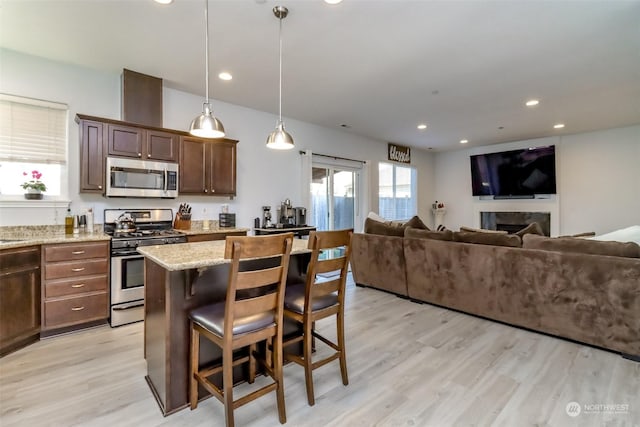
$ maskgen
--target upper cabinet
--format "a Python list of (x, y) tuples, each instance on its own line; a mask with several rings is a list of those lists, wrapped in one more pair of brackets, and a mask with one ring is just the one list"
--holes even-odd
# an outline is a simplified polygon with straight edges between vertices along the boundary
[(179, 154), (179, 135), (170, 132), (139, 127), (116, 124), (108, 124), (108, 155), (154, 160), (177, 162)]
[(196, 138), (183, 131), (143, 126), (131, 123), (78, 114), (75, 121), (79, 124), (80, 140), (80, 193), (105, 193), (106, 184), (106, 156), (112, 156), (171, 162), (179, 162), (179, 194), (225, 196), (236, 196), (236, 157), (238, 141), (224, 138), (220, 139), (210, 139)]
[(237, 141), (228, 139), (204, 139), (187, 136), (182, 136), (180, 145), (179, 194), (196, 194), (218, 196), (236, 196), (236, 149)]
[(106, 125), (98, 121), (87, 119), (77, 116), (76, 119), (79, 125), (80, 137), (80, 192), (87, 193), (104, 193), (105, 185), (105, 159), (106, 155), (105, 132)]

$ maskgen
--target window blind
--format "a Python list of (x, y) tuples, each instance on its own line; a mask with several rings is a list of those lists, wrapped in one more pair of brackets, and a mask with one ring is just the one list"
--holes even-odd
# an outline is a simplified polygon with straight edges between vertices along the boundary
[(63, 104), (48, 102), (2, 94), (0, 94), (0, 161), (66, 164), (66, 160), (68, 107)]

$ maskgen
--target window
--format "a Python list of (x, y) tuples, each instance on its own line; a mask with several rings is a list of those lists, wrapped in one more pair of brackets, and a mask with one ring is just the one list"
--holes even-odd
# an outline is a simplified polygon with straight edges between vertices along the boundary
[(67, 139), (68, 107), (62, 104), (3, 94), (0, 94), (0, 193), (1, 197), (22, 195), (25, 191), (22, 187), (22, 183), (32, 180), (32, 170), (41, 174), (40, 180), (48, 187), (44, 194), (47, 198), (58, 199), (66, 195), (67, 155)]
[(417, 214), (417, 172), (414, 168), (379, 162), (379, 215), (387, 219), (400, 220), (404, 220), (409, 219)]

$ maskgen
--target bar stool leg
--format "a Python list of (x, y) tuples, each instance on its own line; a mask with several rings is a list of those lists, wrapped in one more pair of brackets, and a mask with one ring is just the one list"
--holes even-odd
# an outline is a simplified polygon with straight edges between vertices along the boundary
[(313, 322), (304, 322), (303, 351), (305, 375), (306, 387), (309, 406), (313, 406), (315, 404), (314, 391), (312, 373), (312, 358), (313, 336), (312, 332)]
[(277, 383), (277, 387), (276, 391), (277, 395), (277, 403), (279, 415), (279, 420), (281, 424), (286, 424), (286, 414), (284, 392), (283, 369), (283, 356), (282, 339), (276, 338), (276, 343), (274, 349), (274, 358), (272, 362), (272, 367)]
[(191, 347), (190, 370), (189, 382), (190, 386), (189, 392), (190, 406), (190, 410), (196, 409), (198, 402), (198, 382), (195, 377), (195, 375), (198, 371), (199, 367), (199, 334), (193, 326), (193, 323), (191, 323)]
[(222, 359), (223, 367), (223, 398), (224, 402), (226, 426), (229, 427), (234, 427), (233, 390), (233, 352), (230, 346), (225, 346), (223, 350), (223, 361)]
[(339, 358), (340, 362), (340, 367), (342, 378), (343, 383), (345, 386), (348, 385), (348, 377), (346, 359), (345, 339), (344, 334), (344, 314), (341, 310), (337, 317), (337, 335), (338, 345), (340, 349), (340, 354)]

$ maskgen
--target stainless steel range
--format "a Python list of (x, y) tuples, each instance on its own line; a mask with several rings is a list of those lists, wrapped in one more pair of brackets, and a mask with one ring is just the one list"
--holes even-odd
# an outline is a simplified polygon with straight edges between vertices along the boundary
[(172, 209), (105, 209), (104, 214), (104, 232), (112, 237), (111, 244), (111, 311), (110, 322), (112, 327), (143, 320), (144, 316), (144, 257), (135, 250), (139, 246), (157, 245), (183, 243), (187, 241), (186, 235), (172, 229), (173, 217)]

